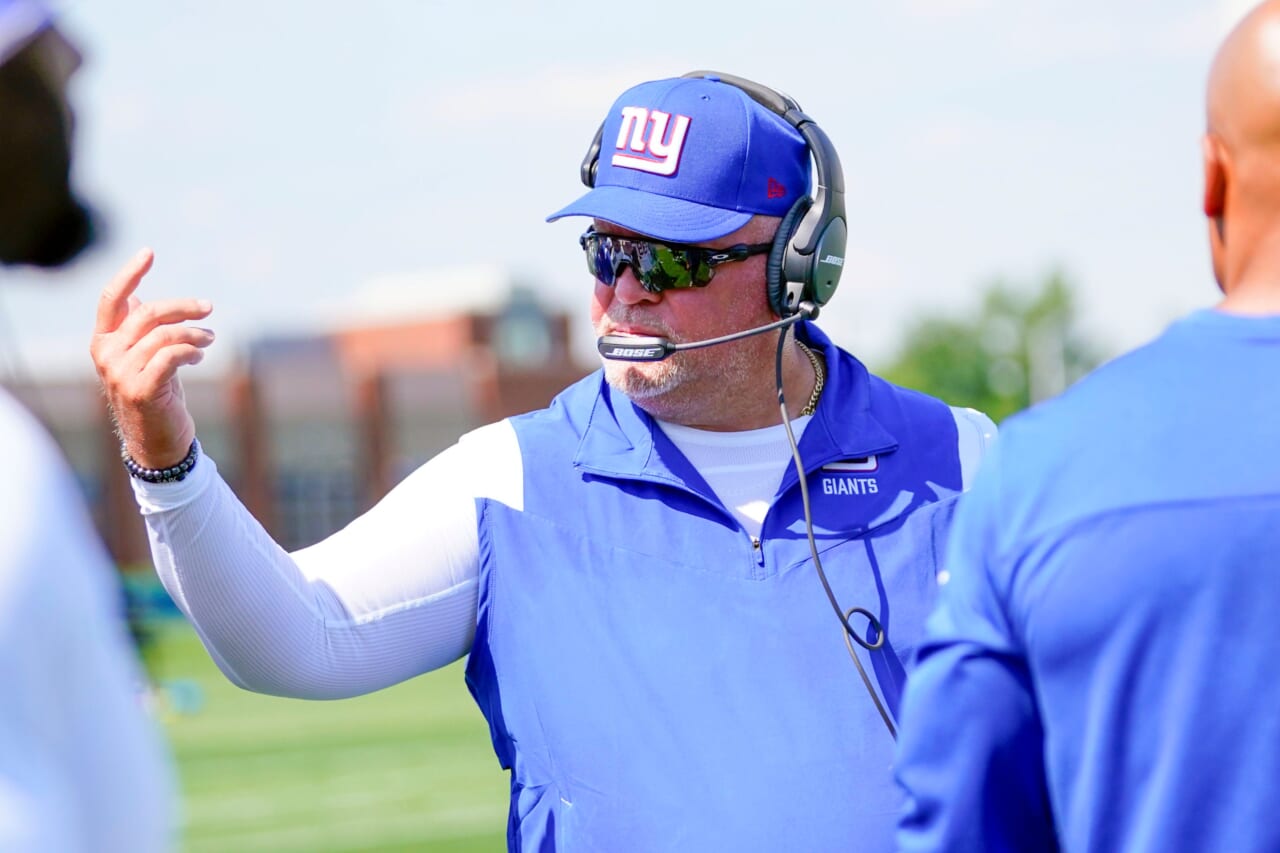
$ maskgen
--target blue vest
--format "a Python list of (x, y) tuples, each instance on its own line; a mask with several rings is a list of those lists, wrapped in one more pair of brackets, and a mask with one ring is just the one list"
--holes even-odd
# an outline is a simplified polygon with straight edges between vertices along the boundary
[[(811, 560), (796, 473), (789, 467), (765, 519), (758, 545), (647, 415), (605, 384), (599, 371), (561, 393), (549, 408), (513, 419), (523, 461), (524, 505), (520, 511), (486, 498), (477, 505), (481, 567), (477, 628), (467, 681), (489, 724), (496, 753), (512, 779), (508, 839), (510, 850), (704, 851), (889, 850), (902, 802), (892, 776), (894, 744), (857, 674)], [(896, 713), (905, 675), (935, 595), (937, 562), (961, 480), (955, 420), (946, 404), (871, 377), (862, 365), (806, 323), (800, 334), (826, 356), (826, 392), (801, 441), (820, 559), (842, 607), (862, 606), (879, 616), (889, 638), (882, 651), (858, 653), (889, 708)]]

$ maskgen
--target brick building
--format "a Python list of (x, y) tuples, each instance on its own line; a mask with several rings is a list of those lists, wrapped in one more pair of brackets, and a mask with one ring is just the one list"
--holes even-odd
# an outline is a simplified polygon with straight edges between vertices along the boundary
[[(567, 314), (541, 306), (530, 290), (505, 282), (500, 301), (429, 313), (385, 298), (376, 311), (355, 310), (327, 331), (257, 338), (241, 351), (232, 368), (219, 378), (184, 379), (187, 401), (198, 426), (201, 443), (240, 498), (281, 544), (291, 550), (311, 543), (346, 524), (420, 464), (449, 445), (468, 429), (547, 404), (554, 394), (592, 369), (573, 359)], [(110, 552), (123, 568), (149, 564), (149, 552), (98, 387), (91, 381), (66, 381), (10, 386), (42, 419), (71, 460)]]

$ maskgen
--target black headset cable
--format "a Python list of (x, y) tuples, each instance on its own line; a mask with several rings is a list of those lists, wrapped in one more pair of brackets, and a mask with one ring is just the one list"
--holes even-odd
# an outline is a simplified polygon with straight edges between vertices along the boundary
[[(775, 366), (776, 374), (777, 397), (799, 482), (807, 537), (814, 565), (826, 595), (842, 627), (845, 644), (865, 687), (891, 736), (896, 740), (896, 730), (891, 717), (878, 695), (853, 646), (854, 642), (871, 652), (882, 648), (886, 640), (886, 633), (878, 619), (869, 610), (856, 606), (844, 611), (838, 602), (826, 576), (819, 555), (813, 529), (812, 514), (805, 469), (791, 425), (783, 391), (783, 354), (788, 331), (785, 327), (779, 335)], [(856, 613), (866, 617), (875, 638), (874, 642), (865, 641), (852, 627), (848, 620)]]

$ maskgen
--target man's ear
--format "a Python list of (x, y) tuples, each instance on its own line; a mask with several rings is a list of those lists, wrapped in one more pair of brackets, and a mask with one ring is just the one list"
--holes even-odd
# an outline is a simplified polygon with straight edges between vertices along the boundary
[(1221, 140), (1212, 134), (1206, 134), (1201, 141), (1204, 175), (1203, 212), (1209, 219), (1220, 220), (1225, 212), (1226, 197), (1229, 180), (1229, 164), (1226, 152)]

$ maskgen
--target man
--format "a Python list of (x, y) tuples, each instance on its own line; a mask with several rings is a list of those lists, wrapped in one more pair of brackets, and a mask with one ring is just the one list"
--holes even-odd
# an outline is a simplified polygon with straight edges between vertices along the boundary
[[(881, 626), (855, 638), (875, 678), (875, 701), (895, 712), (907, 664), (934, 594), (935, 555), (954, 503), (992, 431), (988, 419), (877, 380), (808, 322), (644, 362), (666, 350), (793, 320), (807, 312), (776, 274), (806, 232), (811, 138), (822, 183), (812, 202), (823, 227), (812, 262), (839, 270), (843, 232), (835, 151), (797, 109), (785, 117), (752, 97), (781, 98), (747, 81), (686, 77), (640, 84), (615, 102), (582, 169), (591, 191), (556, 215), (593, 218), (581, 241), (595, 281), (590, 317), (612, 360), (539, 411), (479, 428), (411, 475), (371, 511), (322, 543), (287, 555), (254, 523), (199, 449), (175, 371), (198, 360), (212, 335), (183, 321), (202, 319), (211, 306), (192, 299), (128, 305), (152, 258), (144, 251), (104, 291), (92, 350), (123, 436), (161, 577), (229, 678), (250, 690), (328, 699), (376, 690), (470, 654), (466, 676), (512, 782), (508, 839), (512, 850), (888, 849), (900, 803), (889, 769), (893, 741), (849, 659), (810, 554), (821, 552), (838, 607), (858, 605)], [(801, 495), (779, 399), (799, 440), (809, 491)], [(824, 298), (810, 281), (797, 294)]]
[[(53, 442), (12, 397), (0, 390), (0, 434), (9, 459), (0, 492), (0, 851), (155, 851), (168, 849), (172, 824), (171, 779), (161, 743), (140, 702), (144, 682), (124, 626), (122, 599), (116, 576), (96, 536), (73, 477)], [(74, 256), (91, 238), (90, 217), (69, 187), (70, 121), (65, 99), (66, 81), (80, 59), (40, 5), (22, 0), (0, 0), (0, 263), (57, 266)]]
[(1272, 0), (1256, 8), (1229, 36), (1216, 58), (1209, 82), (1204, 199), (1215, 276), (1225, 296), (1219, 305), (1177, 322), (1157, 341), (1097, 371), (1060, 398), (1014, 419), (961, 508), (945, 566), (949, 576), (907, 695), (898, 773), (911, 798), (899, 839), (902, 851), (1048, 850), (1273, 851), (1280, 849), (1275, 773), (1280, 761), (1280, 651), (1274, 604), (1280, 549), (1280, 412), (1273, 379), (1280, 369), (1280, 2)]

